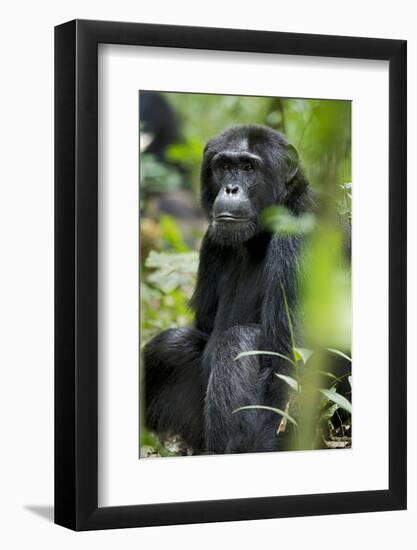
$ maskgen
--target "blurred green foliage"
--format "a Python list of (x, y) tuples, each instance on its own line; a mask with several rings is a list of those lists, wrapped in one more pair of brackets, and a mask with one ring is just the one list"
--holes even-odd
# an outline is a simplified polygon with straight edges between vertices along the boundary
[(162, 163), (156, 159), (154, 155), (150, 154), (143, 154), (141, 158), (141, 173), (140, 194), (141, 204), (151, 193), (161, 193), (169, 190), (173, 190), (181, 187), (182, 183), (181, 174), (168, 165)]
[(184, 141), (179, 145), (172, 146), (169, 152), (171, 158), (185, 163), (192, 171), (194, 189), (198, 189), (200, 163), (205, 142), (227, 128), (237, 124), (264, 124), (284, 133), (290, 142), (295, 146), (306, 169), (310, 181), (315, 188), (320, 189), (324, 179), (332, 178), (334, 182), (345, 183), (351, 181), (351, 103), (347, 101), (296, 99), (240, 96), (222, 96), (214, 95), (169, 93), (163, 94), (175, 109), (183, 126)]
[(266, 208), (262, 214), (262, 223), (269, 231), (279, 233), (283, 235), (304, 234), (310, 233), (314, 228), (316, 224), (316, 219), (313, 213), (308, 213), (298, 216), (292, 215), (288, 209), (282, 206)]
[[(204, 146), (208, 140), (229, 127), (238, 124), (264, 124), (284, 133), (290, 142), (296, 147), (313, 187), (320, 190), (323, 186), (323, 181), (328, 179), (343, 184), (351, 181), (351, 105), (350, 101), (259, 97), (174, 93), (161, 93), (174, 109), (181, 124), (183, 137), (181, 142), (171, 145), (167, 153), (167, 158), (173, 162), (179, 162), (190, 170), (193, 190), (198, 194), (200, 165)], [(141, 156), (141, 185), (146, 189), (152, 187), (156, 189), (177, 188), (180, 176), (172, 165), (159, 164), (147, 154)]]

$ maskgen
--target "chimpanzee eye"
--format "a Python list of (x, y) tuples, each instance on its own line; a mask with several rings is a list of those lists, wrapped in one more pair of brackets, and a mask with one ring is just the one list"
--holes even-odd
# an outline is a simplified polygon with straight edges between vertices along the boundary
[(228, 171), (230, 168), (230, 164), (226, 163), (225, 162), (222, 166), (222, 169), (226, 171)]
[(243, 170), (246, 171), (252, 171), (253, 169), (253, 167), (251, 163), (245, 163), (243, 166)]

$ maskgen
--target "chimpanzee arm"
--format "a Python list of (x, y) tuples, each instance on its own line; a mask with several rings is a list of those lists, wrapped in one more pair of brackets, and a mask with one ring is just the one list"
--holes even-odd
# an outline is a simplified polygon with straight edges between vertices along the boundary
[(207, 383), (201, 368), (202, 356), (207, 340), (206, 335), (200, 331), (190, 328), (177, 328), (164, 331), (153, 338), (145, 346), (143, 356), (145, 367), (144, 371), (145, 376), (146, 426), (160, 434), (168, 433), (181, 435), (185, 442), (194, 448), (195, 453), (201, 451), (205, 446), (203, 442), (203, 407)]
[[(274, 236), (268, 250), (268, 257), (265, 265), (264, 278), (265, 292), (262, 306), (261, 323), (260, 349), (277, 352), (292, 359), (292, 341), (290, 329), (290, 321), (293, 331), (294, 339), (296, 339), (296, 323), (294, 317), (294, 311), (296, 311), (296, 300), (300, 258), (302, 250), (302, 239), (297, 236), (286, 237)], [(271, 376), (268, 384), (265, 388), (264, 404), (284, 409), (288, 400), (288, 386), (275, 376)], [(291, 364), (284, 359), (270, 356), (261, 356), (260, 360), (261, 368), (288, 375), (293, 375)], [(289, 321), (285, 299), (291, 316)]]
[[(290, 312), (294, 315), (296, 304), (296, 299), (302, 241), (300, 237), (295, 236), (289, 237), (273, 236), (268, 250), (263, 277), (263, 283), (265, 290), (262, 306), (261, 319), (262, 332), (261, 343), (266, 349), (276, 351), (284, 354), (291, 353), (291, 341), (289, 320), (285, 305), (284, 295)], [(290, 319), (294, 326), (294, 318)]]

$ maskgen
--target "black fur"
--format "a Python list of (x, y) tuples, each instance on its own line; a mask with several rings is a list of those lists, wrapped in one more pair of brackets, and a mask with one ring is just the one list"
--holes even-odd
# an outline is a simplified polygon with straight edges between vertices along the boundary
[(140, 91), (139, 118), (142, 125), (142, 131), (151, 135), (153, 139), (145, 151), (154, 155), (159, 161), (166, 161), (166, 150), (168, 146), (176, 142), (180, 139), (180, 126), (174, 111), (167, 101), (161, 94), (151, 91)]
[(269, 350), (289, 355), (291, 347), (289, 326), (282, 295), (283, 287), (292, 316), (296, 311), (296, 285), (303, 242), (301, 235), (285, 237), (269, 233), (261, 225), (261, 212), (270, 205), (286, 205), (296, 216), (312, 208), (310, 191), (295, 150), (282, 135), (265, 126), (235, 126), (209, 142), (205, 149), (201, 175), (201, 201), (210, 223), (202, 244), (197, 284), (192, 302), (196, 315), (195, 328), (168, 330), (155, 337), (145, 346), (147, 426), (157, 431), (180, 434), (197, 452), (221, 453), (271, 451), (280, 449), (280, 442), (277, 433), (280, 417), (266, 410), (247, 410), (231, 414), (234, 409), (247, 405), (266, 405), (284, 409), (288, 398), (288, 387), (275, 376), (275, 372), (287, 373), (289, 363), (269, 356), (251, 356), (235, 361), (235, 357), (242, 351)]

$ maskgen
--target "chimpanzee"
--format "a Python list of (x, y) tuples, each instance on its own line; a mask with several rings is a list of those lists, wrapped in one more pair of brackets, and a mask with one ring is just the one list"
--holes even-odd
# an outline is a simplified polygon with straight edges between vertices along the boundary
[(249, 405), (263, 405), (285, 409), (289, 388), (274, 373), (288, 373), (288, 362), (268, 355), (253, 355), (234, 360), (240, 352), (254, 350), (270, 350), (286, 355), (291, 354), (291, 337), (285, 299), (292, 315), (296, 315), (297, 281), (303, 244), (302, 235), (283, 236), (269, 232), (261, 222), (261, 215), (265, 208), (281, 204), (298, 216), (312, 209), (312, 195), (296, 151), (283, 135), (266, 126), (246, 125), (232, 127), (208, 142), (205, 148), (201, 172), (201, 204), (209, 219), (209, 225), (201, 247), (197, 283), (191, 304), (195, 312), (195, 326), (191, 328), (173, 328), (160, 333), (147, 343), (144, 350), (145, 372), (146, 425), (158, 433), (179, 434), (195, 453), (234, 453), (275, 451), (282, 447), (277, 430), (281, 418), (272, 412), (262, 409), (243, 410), (233, 414), (234, 409)]

